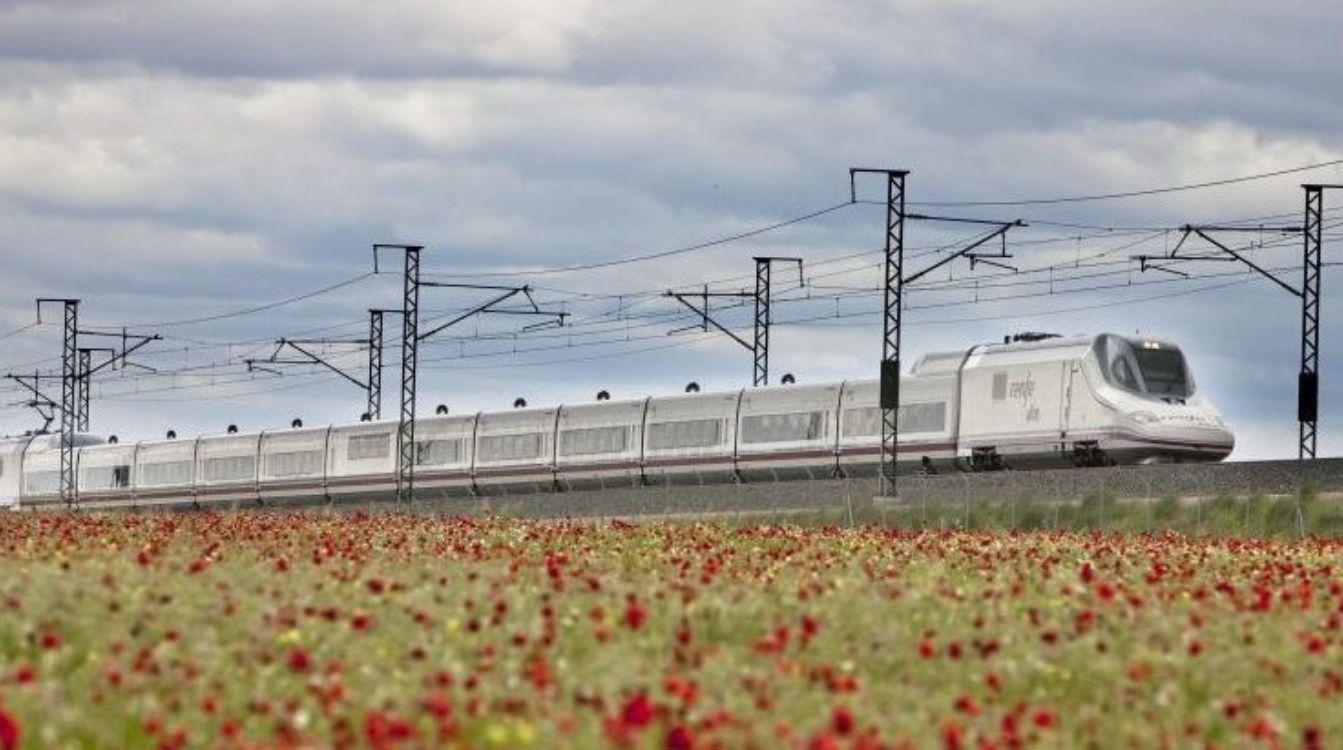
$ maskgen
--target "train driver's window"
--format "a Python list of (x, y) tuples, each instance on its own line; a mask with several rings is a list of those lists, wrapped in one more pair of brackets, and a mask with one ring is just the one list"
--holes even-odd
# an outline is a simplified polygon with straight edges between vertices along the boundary
[(1117, 382), (1124, 387), (1134, 391), (1140, 391), (1141, 389), (1138, 381), (1126, 357), (1121, 354), (1112, 364), (1112, 372)]

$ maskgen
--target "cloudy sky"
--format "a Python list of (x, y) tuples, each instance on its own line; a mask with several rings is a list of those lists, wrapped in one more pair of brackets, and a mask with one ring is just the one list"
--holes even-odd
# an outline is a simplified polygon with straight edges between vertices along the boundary
[[(400, 306), (396, 274), (372, 275), (372, 242), (423, 243), (426, 277), (490, 284), (533, 284), (541, 307), (571, 313), (569, 328), (521, 330), (533, 320), (501, 315), (457, 325), (423, 348), (422, 410), (444, 402), (454, 411), (506, 408), (517, 395), (536, 403), (588, 401), (602, 387), (619, 397), (675, 393), (690, 379), (719, 390), (750, 384), (750, 354), (720, 334), (668, 333), (693, 323), (659, 292), (708, 284), (721, 293), (748, 288), (755, 254), (803, 256), (807, 286), (779, 268), (772, 367), (807, 382), (874, 376), (880, 341), (877, 261), (883, 231), (879, 183), (860, 183), (859, 203), (846, 206), (850, 165), (907, 167), (911, 202), (997, 201), (1099, 194), (1221, 180), (1343, 159), (1343, 11), (1331, 3), (821, 2), (498, 1), (489, 3), (340, 2), (8, 1), (0, 8), (0, 367), (11, 373), (54, 367), (60, 328), (34, 324), (34, 296), (79, 296), (85, 326), (162, 333), (131, 370), (109, 374), (94, 386), (93, 431), (135, 437), (217, 431), (231, 421), (248, 428), (352, 420), (363, 408), (361, 391), (332, 373), (295, 365), (248, 375), (242, 358), (267, 356), (277, 336), (348, 339), (364, 335), (366, 308)], [(1294, 455), (1299, 300), (1230, 264), (1203, 262), (1142, 274), (1128, 256), (1168, 250), (1184, 222), (1300, 224), (1303, 181), (1343, 181), (1338, 167), (1134, 199), (1005, 206), (922, 206), (925, 212), (1030, 222), (1008, 234), (1017, 272), (953, 263), (911, 295), (906, 346), (915, 354), (995, 339), (1017, 330), (1153, 332), (1182, 342), (1205, 391), (1238, 427), (1241, 459)], [(1343, 452), (1343, 274), (1326, 270), (1322, 450)], [(1299, 284), (1300, 241), (1263, 230), (1226, 238)], [(911, 268), (978, 236), (976, 226), (910, 223)], [(683, 248), (836, 207), (805, 222), (653, 261), (578, 271), (556, 269)], [(489, 292), (437, 288), (425, 292), (426, 322), (489, 299)], [(15, 386), (0, 385), (0, 433), (37, 425)], [(313, 345), (360, 379), (365, 355), (348, 344)], [(723, 297), (721, 319), (732, 328), (748, 325), (746, 309)], [(385, 410), (394, 411), (395, 369), (387, 370)], [(1343, 190), (1325, 202), (1343, 223)], [(240, 314), (350, 281), (324, 294)], [(1343, 261), (1332, 237), (1325, 259)]]

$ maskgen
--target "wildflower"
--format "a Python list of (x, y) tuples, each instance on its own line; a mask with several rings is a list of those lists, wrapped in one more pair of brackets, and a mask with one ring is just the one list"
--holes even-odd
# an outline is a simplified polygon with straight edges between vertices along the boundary
[(1094, 569), (1089, 562), (1084, 562), (1079, 571), (1079, 576), (1082, 582), (1089, 585), (1094, 579), (1095, 573)]
[(21, 734), (20, 726), (17, 720), (2, 707), (0, 707), (0, 750), (14, 750), (18, 747)]
[(801, 629), (803, 645), (807, 645), (818, 633), (820, 629), (820, 622), (815, 618), (809, 615), (804, 615), (801, 619)]
[(833, 708), (831, 716), (831, 727), (835, 733), (842, 736), (850, 734), (854, 728), (854, 718), (850, 709), (846, 706), (841, 705)]
[(627, 699), (621, 708), (621, 720), (626, 727), (641, 728), (648, 725), (653, 720), (653, 705), (646, 693), (640, 692)]
[(31, 664), (23, 663), (14, 668), (12, 679), (17, 684), (26, 684), (35, 681), (37, 676), (35, 668)]
[(40, 639), (40, 645), (45, 650), (54, 650), (60, 647), (62, 643), (61, 635), (54, 630), (48, 629), (43, 632)]
[(691, 750), (694, 746), (694, 741), (693, 736), (688, 728), (680, 723), (668, 730), (664, 743), (666, 750)]
[(647, 611), (641, 603), (632, 595), (628, 599), (624, 614), (625, 622), (628, 628), (632, 630), (639, 630), (647, 619)]
[(936, 646), (932, 640), (928, 638), (925, 638), (920, 641), (918, 648), (919, 654), (923, 659), (931, 659), (936, 656), (937, 651)]
[(295, 648), (290, 650), (287, 656), (287, 664), (290, 670), (297, 672), (303, 672), (308, 670), (311, 666), (311, 658), (307, 651), (301, 648)]
[(954, 708), (959, 712), (971, 716), (976, 716), (980, 713), (981, 709), (979, 705), (971, 696), (962, 694), (954, 701)]

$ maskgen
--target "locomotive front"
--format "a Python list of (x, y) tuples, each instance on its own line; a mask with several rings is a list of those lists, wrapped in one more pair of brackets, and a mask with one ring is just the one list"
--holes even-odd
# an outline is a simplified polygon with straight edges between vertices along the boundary
[(1211, 403), (1197, 392), (1192, 372), (1180, 348), (1170, 341), (1154, 338), (1133, 338), (1106, 333), (1096, 339), (1095, 354), (1106, 384), (1104, 397), (1114, 409), (1121, 435), (1114, 450), (1131, 454), (1131, 458), (1141, 462), (1182, 461), (1215, 461), (1227, 458), (1234, 446), (1234, 434)]

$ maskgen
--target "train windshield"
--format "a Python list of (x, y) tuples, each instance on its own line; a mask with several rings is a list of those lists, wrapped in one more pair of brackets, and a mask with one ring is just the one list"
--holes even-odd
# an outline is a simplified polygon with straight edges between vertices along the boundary
[(1097, 350), (1107, 379), (1114, 385), (1129, 391), (1164, 399), (1184, 399), (1193, 395), (1195, 389), (1191, 373), (1180, 350), (1168, 343), (1146, 340), (1132, 341), (1116, 336), (1102, 336)]

